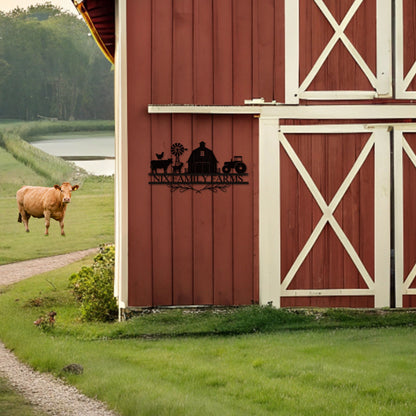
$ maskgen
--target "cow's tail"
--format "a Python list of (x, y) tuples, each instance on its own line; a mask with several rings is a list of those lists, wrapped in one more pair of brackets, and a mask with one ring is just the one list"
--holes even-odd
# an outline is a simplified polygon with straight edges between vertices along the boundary
[(22, 216), (20, 212), (19, 213), (18, 218), (18, 222), (21, 223), (22, 221)]

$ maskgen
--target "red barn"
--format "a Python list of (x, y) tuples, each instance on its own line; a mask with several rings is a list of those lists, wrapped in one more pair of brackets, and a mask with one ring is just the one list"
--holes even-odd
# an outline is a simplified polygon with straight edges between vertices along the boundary
[(121, 308), (169, 305), (241, 305), (255, 303), (283, 306), (404, 307), (416, 306), (416, 109), (412, 102), (416, 97), (416, 3), (411, 0), (85, 0), (78, 5), (106, 55), (116, 63), (117, 193), (116, 221), (117, 261), (116, 292)]

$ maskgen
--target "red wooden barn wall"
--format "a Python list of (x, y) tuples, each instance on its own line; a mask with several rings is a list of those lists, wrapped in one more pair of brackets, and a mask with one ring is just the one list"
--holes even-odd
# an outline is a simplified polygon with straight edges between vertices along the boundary
[[(147, 104), (187, 103), (192, 104), (243, 105), (245, 99), (262, 96), (267, 100), (284, 100), (283, 58), (284, 54), (283, 0), (131, 0), (127, 2), (129, 181), (129, 305), (249, 304), (258, 300), (258, 121), (251, 116), (163, 115), (148, 115)], [(232, 186), (225, 192), (171, 192), (167, 186), (149, 186), (148, 181), (149, 165), (156, 152), (168, 151), (172, 142), (181, 142), (190, 150), (198, 146), (203, 139), (221, 163), (235, 155), (241, 155), (248, 167), (248, 185)]]
[[(284, 0), (127, 0), (129, 203), (129, 306), (205, 304), (246, 304), (258, 301), (258, 120), (248, 115), (185, 115), (147, 114), (147, 104), (243, 105), (246, 99), (262, 97), (267, 101), (285, 102)], [(148, 185), (149, 164), (155, 153), (168, 152), (172, 143), (181, 142), (190, 150), (196, 148), (203, 139), (221, 163), (240, 153), (248, 167), (249, 185), (231, 187), (225, 192), (171, 192), (167, 187)], [(366, 138), (364, 134), (336, 135), (289, 135), (289, 141), (311, 172), (322, 195), (329, 201), (342, 175), (350, 168)], [(373, 204), (374, 158), (371, 154), (334, 214), (372, 277), (374, 273), (374, 208)], [(282, 207), (281, 264), (283, 276), (316, 223), (319, 210), (281, 148)], [(328, 287), (359, 289), (362, 285), (353, 264), (328, 225), (289, 290), (298, 287), (316, 289)], [(310, 85), (307, 91), (356, 90), (372, 90), (371, 85), (342, 42), (338, 42)], [(300, 0), (299, 75), (301, 84), (335, 31), (312, 0)], [(376, 0), (365, 0), (344, 31), (372, 71), (376, 74)], [(282, 306), (300, 305), (372, 307), (374, 298), (365, 296), (349, 298), (282, 298)], [(410, 189), (415, 169), (404, 179), (405, 211), (405, 272), (414, 262), (414, 240), (411, 235), (414, 207)], [(414, 29), (415, 1), (404, 0), (404, 36), (406, 40), (404, 74), (408, 72), (416, 59)], [(353, 1), (324, 0), (339, 24)], [(301, 100), (301, 104), (314, 104), (323, 102)], [(414, 80), (407, 90), (414, 91), (416, 87)], [(326, 104), (345, 104), (325, 100)], [(406, 306), (412, 306), (409, 296)], [(296, 279), (304, 279), (301, 285)]]

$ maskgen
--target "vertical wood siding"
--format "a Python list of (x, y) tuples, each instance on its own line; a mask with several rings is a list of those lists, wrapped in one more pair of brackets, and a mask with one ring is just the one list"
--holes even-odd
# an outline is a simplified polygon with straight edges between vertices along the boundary
[(128, 149), (128, 165), (129, 187), (128, 201), (129, 221), (128, 262), (129, 277), (128, 282), (129, 305), (146, 305), (152, 297), (153, 292), (152, 271), (153, 267), (152, 254), (152, 197), (150, 189), (142, 186), (141, 181), (147, 177), (152, 150), (151, 141), (147, 139), (151, 136), (151, 121), (147, 113), (147, 105), (151, 100), (151, 76), (152, 40), (150, 27), (152, 6), (151, 0), (143, 0), (139, 2), (131, 1), (127, 2), (127, 16), (139, 16), (146, 24), (136, 25), (130, 21), (127, 25), (128, 55), (128, 131), (129, 138)]
[[(262, 8), (263, 2), (248, 0), (149, 0), (142, 2), (128, 1), (129, 170), (129, 305), (248, 304), (258, 301), (258, 121), (250, 116), (147, 115), (147, 104), (174, 103), (240, 105), (254, 96), (283, 100), (284, 92), (281, 82), (276, 75), (281, 72), (276, 65), (283, 65), (283, 41), (275, 41), (274, 37), (281, 39), (283, 34), (281, 0), (267, 0), (267, 9)], [(203, 140), (219, 160), (219, 168), (234, 155), (241, 155), (248, 168), (248, 185), (229, 187), (226, 192), (171, 192), (167, 186), (152, 186), (148, 184), (150, 164), (156, 153), (165, 152), (165, 158), (170, 157), (170, 145), (180, 141), (188, 150), (180, 159), (185, 163), (191, 152)]]

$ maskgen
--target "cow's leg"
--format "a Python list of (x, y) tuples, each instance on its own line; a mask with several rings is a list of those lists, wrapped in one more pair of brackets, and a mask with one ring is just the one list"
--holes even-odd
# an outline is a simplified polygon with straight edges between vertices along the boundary
[(50, 212), (46, 211), (44, 212), (45, 222), (45, 236), (47, 236), (49, 235), (48, 232), (50, 224), (50, 214), (51, 216)]
[(64, 236), (65, 236), (64, 227), (64, 219), (60, 219), (62, 220), (59, 220), (61, 231), (61, 235)]
[(28, 223), (30, 216), (31, 215), (27, 214), (23, 207), (19, 206), (19, 211), (20, 215), (19, 220), (21, 216), (21, 221), (22, 221), (25, 227), (26, 232), (28, 232), (30, 231), (28, 227)]

